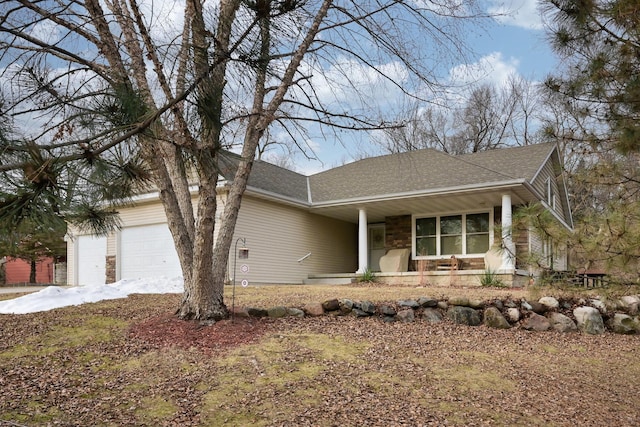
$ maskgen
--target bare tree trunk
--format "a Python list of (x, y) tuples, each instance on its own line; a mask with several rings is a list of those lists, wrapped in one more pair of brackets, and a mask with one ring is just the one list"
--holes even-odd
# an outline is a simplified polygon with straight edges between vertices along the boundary
[(32, 283), (36, 283), (36, 272), (37, 262), (35, 259), (31, 259), (30, 264), (30, 273), (29, 282)]

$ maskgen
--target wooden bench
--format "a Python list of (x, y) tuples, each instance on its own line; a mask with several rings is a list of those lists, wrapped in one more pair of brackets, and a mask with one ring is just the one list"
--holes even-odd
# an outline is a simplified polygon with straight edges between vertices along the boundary
[(450, 258), (440, 259), (436, 260), (436, 270), (447, 270), (445, 271), (453, 270), (457, 270), (459, 269), (461, 264), (459, 259), (454, 256)]

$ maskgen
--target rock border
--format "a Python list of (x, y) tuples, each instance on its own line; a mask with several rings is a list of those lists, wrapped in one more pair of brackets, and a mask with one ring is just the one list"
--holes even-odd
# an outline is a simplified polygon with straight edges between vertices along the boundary
[(310, 302), (301, 307), (291, 307), (277, 306), (266, 309), (254, 307), (237, 308), (233, 315), (239, 317), (267, 317), (271, 318), (333, 316), (353, 316), (357, 318), (367, 318), (376, 317), (386, 323), (423, 321), (427, 323), (438, 323), (447, 320), (457, 324), (472, 326), (484, 325), (491, 328), (508, 329), (515, 327), (532, 331), (581, 332), (594, 335), (598, 335), (607, 331), (620, 334), (640, 334), (640, 295), (623, 296), (618, 300), (604, 300), (599, 298), (585, 299), (557, 299), (553, 297), (542, 297), (537, 302), (524, 299), (515, 300), (510, 298), (483, 301), (461, 297), (453, 297), (446, 299), (439, 299), (423, 296), (416, 299), (408, 299), (376, 304), (368, 300), (331, 299), (320, 302)]

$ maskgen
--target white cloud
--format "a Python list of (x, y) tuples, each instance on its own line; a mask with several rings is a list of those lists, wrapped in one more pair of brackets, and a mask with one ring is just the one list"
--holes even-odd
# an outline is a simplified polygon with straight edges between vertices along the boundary
[(481, 58), (477, 62), (469, 64), (461, 64), (451, 69), (449, 75), (449, 80), (453, 86), (463, 86), (481, 82), (492, 83), (497, 86), (504, 84), (510, 76), (518, 72), (519, 61), (515, 58), (504, 59), (501, 52), (494, 52)]
[(539, 4), (537, 0), (488, 0), (490, 4), (487, 11), (492, 14), (497, 15), (495, 19), (504, 24), (532, 30), (539, 30), (543, 28), (543, 23), (540, 11), (537, 9)]

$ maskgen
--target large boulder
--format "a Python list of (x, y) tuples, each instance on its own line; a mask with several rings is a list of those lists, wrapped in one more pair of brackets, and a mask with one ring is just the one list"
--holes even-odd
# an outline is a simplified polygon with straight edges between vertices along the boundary
[(447, 313), (447, 317), (454, 322), (458, 324), (462, 324), (470, 326), (476, 326), (481, 325), (482, 321), (479, 314), (477, 310), (467, 307), (455, 305), (448, 309)]
[(268, 317), (273, 318), (282, 318), (287, 316), (288, 312), (286, 307), (282, 306), (275, 306), (277, 307), (272, 307), (268, 309), (267, 308)]
[(379, 309), (380, 314), (384, 315), (385, 316), (395, 316), (397, 313), (396, 309), (392, 306), (388, 304), (381, 304), (378, 309)]
[(414, 310), (410, 308), (406, 308), (397, 312), (396, 319), (399, 321), (405, 323), (409, 323), (414, 322), (415, 316)]
[(543, 297), (538, 300), (538, 304), (539, 303), (545, 306), (549, 309), (557, 309), (560, 305), (558, 300), (556, 298), (552, 297)]
[(522, 328), (527, 330), (540, 331), (546, 331), (551, 329), (551, 324), (549, 320), (545, 317), (539, 314), (533, 312), (522, 322)]
[(636, 326), (632, 317), (626, 314), (616, 313), (609, 321), (609, 326), (612, 331), (619, 334), (632, 334), (636, 333)]
[(438, 303), (438, 300), (428, 297), (421, 297), (416, 301), (423, 307), (437, 307)]
[(321, 316), (324, 314), (324, 310), (321, 302), (310, 302), (303, 306), (302, 309), (306, 315), (314, 317)]
[(513, 323), (518, 322), (520, 319), (520, 311), (518, 308), (514, 307), (511, 307), (507, 308), (507, 316), (509, 320)]
[(572, 319), (565, 315), (555, 312), (551, 312), (553, 313), (548, 313), (547, 317), (549, 320), (553, 329), (560, 332), (573, 332), (577, 331), (577, 327), (575, 323)]
[(322, 305), (323, 309), (328, 312), (331, 311), (336, 311), (340, 309), (340, 304), (338, 300), (336, 299), (331, 299), (323, 302)]
[(574, 308), (573, 312), (577, 325), (578, 329), (586, 333), (595, 335), (604, 333), (605, 329), (603, 320), (599, 310), (593, 307), (585, 306)]
[(500, 329), (507, 329), (511, 327), (509, 323), (502, 314), (496, 307), (488, 307), (484, 312), (484, 324), (488, 327)]
[(420, 304), (415, 300), (400, 300), (396, 302), (399, 307), (409, 308), (414, 309), (420, 307)]
[(448, 299), (448, 304), (454, 306), (461, 306), (468, 307), (469, 305), (469, 298), (462, 296), (453, 296)]
[(431, 308), (425, 308), (422, 313), (421, 316), (422, 319), (429, 323), (439, 323), (443, 320), (443, 316), (442, 315), (437, 309)]

